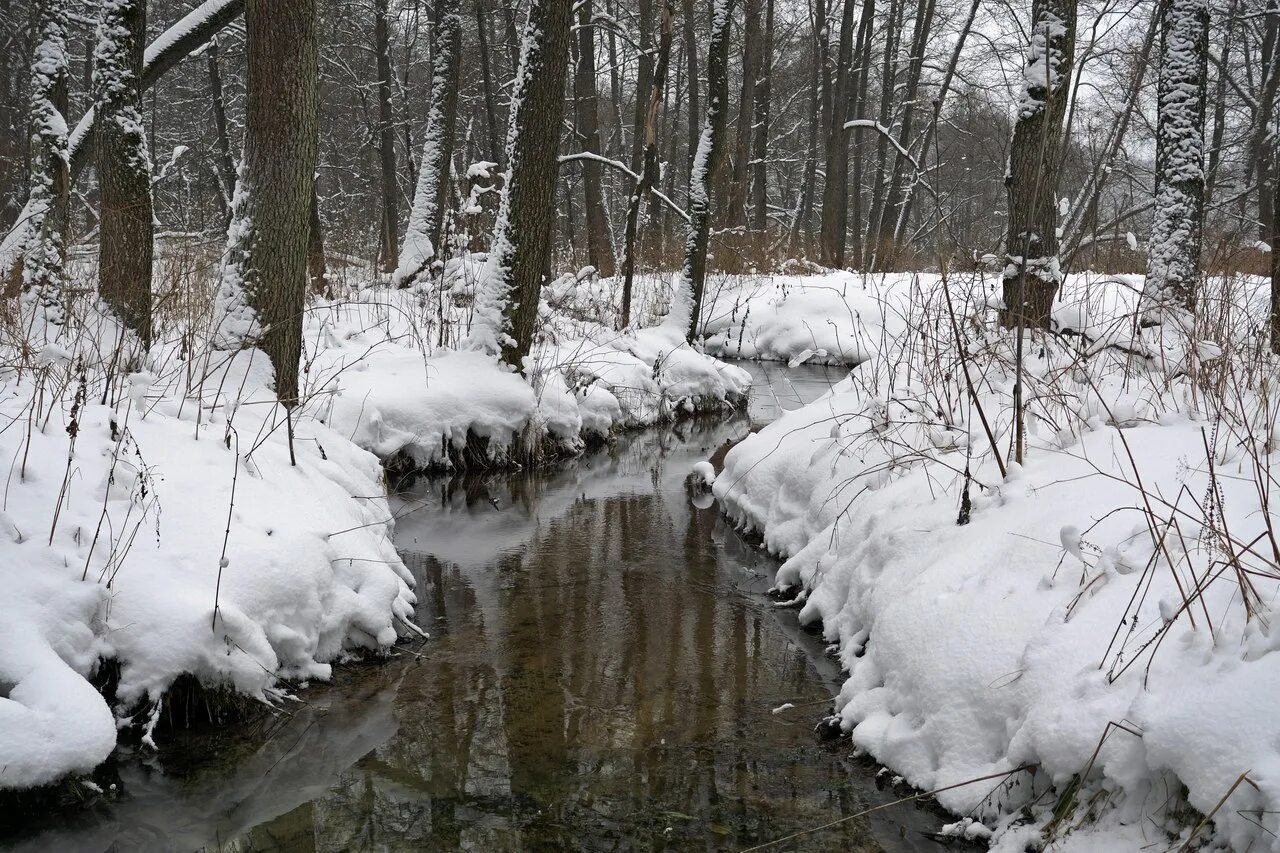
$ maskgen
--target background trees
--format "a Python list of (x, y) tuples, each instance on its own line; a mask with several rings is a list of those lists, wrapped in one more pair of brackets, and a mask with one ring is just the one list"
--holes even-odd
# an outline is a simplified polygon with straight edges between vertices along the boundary
[[(1155, 203), (1156, 180), (1183, 146), (1161, 119), (1163, 58), (1160, 3), (1107, 0), (1001, 5), (962, 0), (753, 0), (734, 4), (726, 44), (722, 161), (708, 178), (706, 239), (711, 271), (771, 270), (793, 260), (872, 271), (928, 268), (942, 251), (954, 264), (1008, 257), (1005, 320), (1013, 325), (1029, 295), (1024, 324), (1042, 325), (1056, 275), (1071, 269), (1145, 272), (1148, 246), (1167, 246), (1173, 202)], [(159, 239), (222, 246), (241, 152), (247, 143), (249, 73), (242, 0), (149, 0), (146, 41), (159, 40), (132, 87), (105, 86), (115, 71), (100, 59), (97, 22), (110, 9), (142, 9), (141, 0), (0, 0), (0, 102), (0, 262), (12, 293), (29, 277), (47, 296), (56, 281), (57, 240), (102, 251), (103, 294), (128, 323), (145, 332), (117, 284), (142, 278), (145, 237), (147, 188)], [(317, 0), (319, 130), (311, 266), (318, 291), (331, 280), (369, 281), (389, 271), (403, 285), (418, 281), (461, 248), (488, 249), (496, 192), (471, 197), (477, 174), (501, 175), (514, 96), (529, 0)], [(700, 202), (687, 178), (703, 133), (713, 18), (711, 0), (675, 2), (666, 74), (659, 74), (665, 3), (592, 0), (574, 5), (570, 44), (573, 71), (542, 103), (563, 119), (541, 130), (544, 153), (569, 157), (551, 185), (548, 241), (540, 271), (594, 267), (606, 276), (629, 256), (633, 275), (679, 269), (685, 260), (685, 214)], [(1270, 261), (1254, 244), (1273, 234), (1280, 0), (1208, 0), (1197, 61), (1203, 99), (1203, 268), (1264, 273)], [(90, 108), (131, 115), (132, 141), (89, 144), (105, 124), (81, 120)], [(40, 118), (65, 109), (70, 167), (64, 180), (55, 151), (59, 125)], [(31, 64), (39, 44), (64, 44), (58, 63)], [(152, 174), (144, 180), (138, 158), (124, 154), (144, 149)], [(1074, 49), (1067, 50), (1071, 11), (1079, 18)], [(1163, 199), (1179, 182), (1162, 180)]]

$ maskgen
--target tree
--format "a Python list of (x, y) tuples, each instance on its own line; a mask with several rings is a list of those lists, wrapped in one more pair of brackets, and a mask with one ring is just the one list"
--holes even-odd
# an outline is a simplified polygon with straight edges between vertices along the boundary
[(657, 181), (659, 168), (657, 123), (658, 113), (669, 65), (673, 36), (674, 0), (663, 0), (658, 55), (644, 129), (645, 146), (643, 152), (641, 172), (628, 206), (625, 234), (624, 264), (619, 329), (625, 328), (631, 323), (631, 308), (636, 240), (641, 199), (652, 190)]
[(1161, 65), (1159, 73), (1156, 142), (1155, 212), (1148, 252), (1148, 269), (1143, 294), (1144, 314), (1157, 322), (1181, 317), (1181, 325), (1189, 328), (1188, 320), (1195, 307), (1205, 201), (1204, 135), (1209, 14), (1207, 0), (1161, 0)]
[(700, 140), (691, 165), (689, 192), (689, 224), (686, 238), (684, 263), (677, 281), (667, 322), (681, 331), (687, 340), (692, 342), (698, 333), (706, 273), (706, 264), (710, 233), (710, 211), (711, 177), (719, 166), (727, 116), (728, 86), (728, 52), (733, 0), (713, 0), (711, 30), (708, 52), (708, 92), (706, 113)]
[[(832, 90), (832, 99), (826, 134), (826, 172), (822, 200), (820, 251), (821, 264), (833, 268), (843, 267), (845, 260), (845, 243), (848, 221), (848, 132), (845, 128), (852, 61), (855, 5), (853, 0), (845, 0), (842, 17), (835, 84)], [(864, 6), (864, 17), (874, 13), (874, 6), (869, 3)]]
[(95, 147), (100, 201), (99, 265), (100, 291), (103, 300), (138, 337), (144, 350), (150, 347), (152, 333), (151, 292), (153, 244), (153, 210), (151, 190), (151, 167), (141, 111), (140, 86), (146, 26), (146, 0), (102, 0), (94, 60), (94, 76), (98, 131)]
[(1054, 298), (1063, 278), (1058, 257), (1058, 214), (1057, 185), (1062, 162), (1063, 126), (1072, 69), (1076, 27), (1076, 0), (1036, 0), (1032, 18), (1032, 34), (1023, 72), (1023, 85), (1011, 144), (1006, 182), (1009, 202), (1001, 323), (1006, 328), (1048, 328)]
[[(594, 25), (591, 0), (580, 0), (578, 5), (577, 46), (577, 62), (574, 75), (575, 135), (583, 150), (598, 155), (602, 154), (595, 60)], [(614, 257), (602, 187), (602, 165), (595, 159), (582, 160), (588, 262), (604, 277), (612, 276), (614, 272)]]
[(218, 296), (219, 317), (215, 340), (224, 347), (257, 346), (267, 354), (274, 369), (276, 397), (289, 409), (297, 404), (302, 325), (307, 286), (307, 266), (316, 161), (318, 64), (315, 0), (248, 0), (246, 7), (247, 94), (244, 151), (236, 191), (221, 289)]
[(22, 263), (22, 287), (28, 299), (39, 305), (50, 324), (61, 325), (65, 320), (64, 288), (70, 181), (66, 120), (68, 90), (65, 21), (68, 13), (61, 0), (42, 0), (37, 11), (37, 36), (32, 65), (30, 123), (31, 157), (31, 182), (25, 222), (20, 220), (19, 227), (25, 227), (29, 236)]
[(388, 0), (375, 0), (374, 11), (375, 54), (378, 79), (378, 129), (382, 203), (380, 234), (380, 254), (384, 272), (395, 273), (398, 257), (398, 192), (395, 147), (395, 130), (392, 105), (392, 71), (390, 55), (390, 32), (388, 18)]
[(558, 150), (571, 32), (572, 0), (532, 0), (522, 42), (522, 57), (514, 88), (506, 151), (508, 167), (483, 288), (476, 300), (472, 344), (499, 353), (503, 363), (520, 370), (533, 342), (541, 288), (550, 258), (556, 179), (559, 167)]
[(448, 195), (449, 172), (453, 151), (457, 110), (457, 97), (461, 34), (460, 0), (439, 0), (436, 7), (435, 48), (432, 64), (432, 83), (423, 150), (410, 220), (400, 252), (394, 279), (399, 287), (408, 287), (431, 266), (442, 244), (444, 216)]

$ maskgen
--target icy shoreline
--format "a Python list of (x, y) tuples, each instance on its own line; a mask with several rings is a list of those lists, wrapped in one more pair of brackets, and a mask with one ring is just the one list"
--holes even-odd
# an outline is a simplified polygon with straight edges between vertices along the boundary
[[(723, 510), (737, 524), (761, 535), (764, 547), (785, 559), (777, 583), (797, 595), (802, 622), (820, 623), (848, 676), (836, 702), (839, 722), (857, 746), (923, 792), (957, 785), (936, 798), (962, 820), (953, 831), (989, 839), (993, 849), (1010, 853), (1051, 841), (1054, 851), (1179, 849), (1194, 833), (1239, 850), (1276, 849), (1280, 731), (1273, 708), (1280, 693), (1280, 631), (1273, 627), (1280, 587), (1267, 541), (1276, 519), (1266, 499), (1273, 474), (1274, 410), (1245, 386), (1255, 364), (1270, 363), (1243, 344), (1222, 356), (1207, 346), (1200, 387), (1132, 354), (1140, 346), (1158, 352), (1159, 341), (1123, 341), (1123, 348), (1082, 349), (1079, 337), (1043, 348), (1027, 380), (1034, 404), (1025, 463), (998, 470), (978, 410), (1007, 449), (1013, 374), (999, 338), (990, 339), (974, 404), (965, 395), (962, 364), (934, 364), (926, 331), (933, 321), (940, 341), (954, 329), (921, 313), (823, 399), (779, 419), (731, 450), (713, 488)], [(1058, 316), (1096, 342), (1117, 334), (1116, 309), (1086, 312), (1078, 280)], [(986, 310), (981, 293), (956, 294), (969, 318)], [(1218, 382), (1241, 391), (1229, 406), (1206, 391)], [(1092, 295), (1115, 307), (1130, 297), (1104, 288)]]

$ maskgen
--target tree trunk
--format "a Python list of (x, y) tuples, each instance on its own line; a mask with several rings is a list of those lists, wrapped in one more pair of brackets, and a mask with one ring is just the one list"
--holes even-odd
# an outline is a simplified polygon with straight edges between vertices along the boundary
[(299, 402), (298, 370), (301, 350), (303, 311), (306, 300), (317, 145), (318, 70), (316, 0), (246, 0), (246, 52), (247, 60), (245, 134), (242, 178), (238, 185), (221, 292), (218, 343), (223, 346), (255, 345), (266, 353), (274, 369), (276, 398), (289, 409)]
[[(851, 162), (849, 227), (846, 229), (852, 242), (846, 254), (859, 268), (863, 268), (864, 247), (863, 238), (863, 201), (864, 143), (861, 132), (856, 129), (852, 132), (851, 145)], [(872, 32), (874, 25), (874, 0), (867, 0), (868, 9), (864, 10), (855, 45), (856, 82), (853, 95), (851, 109), (855, 116), (866, 110), (872, 52)]]
[(1053, 301), (1062, 280), (1058, 256), (1057, 187), (1062, 158), (1063, 124), (1072, 69), (1076, 26), (1076, 0), (1037, 0), (1033, 13), (1032, 41), (1027, 54), (1022, 92), (1012, 139), (1006, 180), (1009, 204), (1001, 322), (1005, 328), (1048, 328)]
[(897, 233), (896, 222), (904, 204), (906, 172), (909, 165), (908, 159), (897, 150), (898, 146), (907, 151), (913, 143), (914, 106), (918, 96), (921, 74), (935, 10), (934, 0), (918, 0), (903, 101), (903, 111), (898, 140), (893, 156), (893, 165), (885, 204), (881, 213), (877, 237), (878, 252), (877, 271), (893, 269), (896, 251), (895, 238)]
[(760, 239), (767, 244), (768, 221), (768, 154), (772, 89), (774, 11), (774, 0), (765, 0), (764, 28), (762, 32), (757, 84), (755, 90), (754, 123), (754, 141), (752, 155), (751, 203), (752, 216), (751, 227), (760, 235)]
[(711, 177), (718, 167), (727, 118), (728, 84), (728, 56), (733, 0), (713, 0), (712, 24), (708, 52), (708, 94), (705, 122), (691, 168), (690, 183), (689, 226), (686, 240), (684, 264), (676, 285), (667, 322), (674, 325), (691, 343), (698, 333), (706, 272), (706, 263), (710, 232), (710, 207)]
[[(1271, 297), (1270, 324), (1270, 340), (1272, 352), (1280, 355), (1280, 187), (1272, 187), (1272, 201), (1273, 205), (1271, 221), (1270, 246)], [(1273, 152), (1272, 175), (1280, 175), (1280, 144), (1277, 144)]]
[(502, 361), (519, 371), (532, 346), (544, 274), (550, 259), (550, 236), (555, 217), (555, 186), (559, 166), (558, 153), (572, 18), (572, 0), (532, 0), (523, 40), (522, 61), (515, 83), (507, 145), (508, 176), (501, 200), (485, 286), (477, 298), (472, 336), (474, 344), (499, 352)]
[(495, 104), (488, 33), (488, 15), (485, 8), (486, 0), (475, 0), (475, 9), (485, 109), (490, 143), (490, 156), (495, 163), (502, 167), (502, 138), (500, 134)]
[[(1204, 160), (1204, 135), (1209, 16), (1207, 0), (1161, 0), (1161, 63), (1158, 86), (1155, 211), (1148, 251), (1148, 268), (1143, 294), (1143, 314), (1157, 322), (1169, 319), (1189, 320), (1195, 306), (1203, 225), (1205, 183)], [(1189, 322), (1181, 324), (1189, 330)]]
[[(895, 62), (901, 30), (903, 10), (903, 0), (890, 0), (888, 21), (883, 31), (885, 39), (882, 61), (880, 99), (877, 122), (882, 127), (888, 128), (891, 124), (897, 77)], [(886, 199), (888, 186), (886, 169), (888, 153), (888, 135), (878, 132), (875, 153), (875, 175), (865, 233), (863, 265), (867, 269), (873, 268), (879, 252), (877, 223), (880, 219)]]
[[(830, 122), (827, 128), (826, 167), (822, 206), (822, 225), (820, 249), (821, 264), (836, 269), (844, 267), (848, 211), (848, 132), (844, 127), (847, 115), (849, 80), (852, 63), (855, 3), (851, 0), (845, 0), (842, 18), (835, 84), (832, 93)], [(875, 12), (873, 3), (867, 2), (863, 9), (864, 17)]]
[[(759, 74), (762, 34), (760, 0), (744, 0), (743, 66), (730, 175), (724, 214), (725, 225), (733, 229), (745, 226), (748, 220), (747, 206), (750, 175), (750, 159), (753, 136), (752, 128), (756, 86)], [(745, 241), (738, 240), (739, 245), (745, 245)]]
[(683, 25), (684, 49), (687, 72), (685, 77), (688, 81), (688, 150), (691, 156), (696, 151), (701, 132), (702, 111), (700, 105), (700, 84), (694, 0), (683, 0), (682, 14), (684, 18)]
[(394, 277), (396, 286), (408, 287), (422, 275), (442, 252), (444, 214), (447, 204), (456, 125), (458, 80), (461, 54), (461, 29), (460, 0), (438, 0), (435, 47), (432, 57), (432, 81), (426, 130), (413, 206)]
[[(581, 0), (578, 10), (578, 59), (574, 77), (574, 86), (576, 135), (584, 150), (598, 155), (602, 154), (599, 120), (595, 60), (594, 30), (591, 0)], [(598, 161), (587, 159), (582, 162), (585, 203), (585, 213), (588, 263), (597, 269), (601, 276), (608, 277), (614, 275), (614, 257), (602, 187), (602, 166)]]
[(225, 104), (220, 65), (220, 54), (218, 41), (215, 37), (210, 42), (206, 52), (206, 63), (209, 82), (211, 108), (214, 120), (215, 171), (219, 186), (219, 193), (224, 206), (224, 228), (229, 224), (231, 215), (231, 203), (236, 181), (236, 168), (233, 155)]
[(654, 71), (652, 30), (654, 0), (630, 0), (637, 4), (638, 15), (637, 22), (639, 37), (639, 54), (637, 60), (637, 71), (634, 113), (631, 166), (634, 171), (639, 171), (643, 157), (644, 137), (643, 129), (649, 103)]
[(66, 318), (64, 298), (66, 245), (69, 220), (69, 197), (68, 142), (65, 118), (68, 96), (68, 70), (64, 24), (68, 11), (61, 0), (43, 0), (37, 9), (36, 48), (32, 66), (30, 127), (31, 155), (31, 184), (28, 206), (31, 212), (26, 225), (31, 236), (23, 258), (21, 283), (29, 298), (40, 306), (47, 321), (54, 325), (62, 325)]
[(392, 72), (390, 54), (390, 37), (388, 15), (388, 0), (374, 0), (374, 17), (375, 51), (377, 72), (379, 157), (381, 173), (381, 214), (379, 254), (384, 272), (392, 273), (396, 270), (398, 239), (398, 195), (395, 147), (395, 133), (392, 104)]
[(308, 274), (312, 293), (320, 298), (331, 298), (333, 295), (328, 275), (324, 246), (323, 224), (319, 212), (318, 189), (313, 185), (310, 205), (307, 261)]
[(645, 146), (641, 173), (629, 203), (625, 234), (624, 268), (619, 329), (626, 328), (630, 323), (636, 237), (641, 200), (648, 194), (657, 182), (659, 169), (657, 119), (668, 70), (673, 36), (674, 0), (665, 0), (662, 10), (658, 55), (644, 129)]
[(151, 191), (151, 169), (141, 112), (140, 84), (146, 28), (146, 0), (109, 0), (103, 4), (98, 25), (94, 76), (99, 128), (96, 145), (100, 205), (99, 258), (100, 295), (126, 326), (136, 333), (144, 350), (152, 344), (151, 293), (153, 245), (153, 211)]

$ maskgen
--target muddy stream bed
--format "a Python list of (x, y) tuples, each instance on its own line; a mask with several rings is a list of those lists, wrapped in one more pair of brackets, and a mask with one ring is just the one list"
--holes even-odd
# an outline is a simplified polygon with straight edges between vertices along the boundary
[[(758, 379), (750, 411), (715, 421), (705, 419), (621, 436), (614, 445), (544, 471), (419, 478), (396, 485), (397, 545), (418, 582), (418, 621), (432, 639), (400, 648), (391, 659), (336, 667), (332, 683), (310, 685), (281, 715), (170, 734), (157, 753), (123, 744), (112, 764), (118, 790), (77, 809), (28, 815), (18, 836), (0, 837), (0, 846), (26, 850), (478, 850), (738, 850), (831, 823), (903, 795), (876, 785), (874, 764), (849, 758), (849, 742), (823, 743), (814, 731), (841, 679), (821, 640), (766, 596), (777, 564), (731, 529), (707, 496), (692, 497), (684, 482), (693, 462), (712, 457), (779, 413), (820, 395), (843, 371), (744, 364)], [(936, 815), (902, 804), (801, 835), (770, 850), (924, 851), (944, 849), (924, 834), (938, 827)]]

